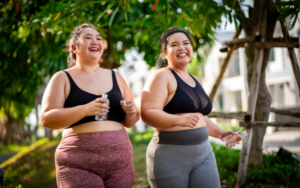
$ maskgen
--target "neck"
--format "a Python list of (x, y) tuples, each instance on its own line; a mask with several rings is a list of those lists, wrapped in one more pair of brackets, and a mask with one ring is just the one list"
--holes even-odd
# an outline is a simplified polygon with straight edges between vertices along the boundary
[(187, 65), (177, 65), (175, 66), (171, 64), (167, 65), (172, 68), (175, 72), (180, 73), (187, 73)]
[(94, 72), (98, 70), (99, 68), (98, 62), (97, 64), (82, 64), (76, 61), (76, 67), (81, 70), (85, 72)]

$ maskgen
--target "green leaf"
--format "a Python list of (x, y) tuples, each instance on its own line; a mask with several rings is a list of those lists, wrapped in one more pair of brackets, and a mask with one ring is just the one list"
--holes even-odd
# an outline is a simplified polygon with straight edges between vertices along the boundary
[(116, 2), (112, 2), (114, 3), (111, 3), (108, 5), (106, 10), (102, 12), (96, 20), (97, 22), (108, 10), (116, 4)]
[(169, 14), (169, 0), (164, 0), (165, 2), (166, 9), (166, 13)]
[(292, 5), (297, 6), (297, 3), (299, 3), (299, 0), (298, 2), (296, 1), (280, 1), (282, 2), (277, 2), (276, 5), (281, 6), (294, 6)]
[(57, 12), (61, 12), (64, 11), (64, 6), (66, 6), (62, 3), (58, 3), (56, 6), (56, 10)]
[(291, 25), (292, 29), (294, 27), (298, 18), (298, 14), (296, 12), (295, 14), (296, 18), (295, 16), (293, 23)]
[(107, 8), (106, 10), (102, 12), (96, 20), (97, 22), (108, 10)]
[(94, 1), (86, 2), (90, 4), (95, 4), (105, 2), (110, 2), (106, 0), (100, 0), (98, 1)]
[(129, 3), (127, 3), (126, 6), (126, 12), (130, 12), (131, 14), (132, 10)]
[(113, 11), (113, 12), (109, 21), (109, 27), (111, 28), (112, 23), (116, 14), (119, 9), (120, 5)]
[(291, 13), (292, 15), (293, 9), (291, 9), (287, 11), (282, 13), (281, 15), (277, 17), (278, 22), (280, 20), (286, 19), (284, 18), (288, 17)]
[(233, 10), (234, 9), (236, 2), (236, 0), (234, 0), (232, 6)]
[(55, 3), (53, 1), (50, 5), (50, 12), (53, 13), (56, 11)]
[(179, 0), (174, 0), (174, 1), (186, 14), (190, 17), (192, 17), (191, 13), (189, 11), (185, 5)]
[(125, 20), (128, 21), (127, 14), (127, 12), (124, 12)]

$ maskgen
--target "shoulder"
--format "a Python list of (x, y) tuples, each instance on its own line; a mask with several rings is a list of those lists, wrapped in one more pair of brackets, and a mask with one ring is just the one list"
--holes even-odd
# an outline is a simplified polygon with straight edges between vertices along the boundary
[(112, 74), (115, 74), (115, 76), (117, 83), (118, 84), (120, 88), (125, 88), (123, 87), (127, 88), (128, 87), (126, 82), (120, 73), (114, 70), (110, 70)]
[(114, 70), (110, 70), (113, 71), (111, 72), (115, 74), (117, 78), (122, 78), (123, 80), (123, 78), (120, 73)]
[(63, 81), (67, 80), (67, 73), (66, 75), (67, 70), (66, 72), (62, 71), (60, 71), (56, 72), (52, 77), (51, 80), (56, 81)]
[(196, 76), (192, 75), (200, 84), (202, 84), (200, 79)]
[(174, 77), (172, 73), (168, 68), (165, 67), (163, 68), (158, 69), (153, 75), (152, 78), (153, 79), (164, 81), (167, 81), (173, 77)]
[(157, 70), (147, 79), (144, 89), (147, 90), (149, 90), (151, 88), (156, 87), (154, 88), (158, 87), (162, 89), (163, 88), (168, 88), (170, 82), (172, 82), (172, 79), (175, 79), (173, 75), (169, 69), (167, 68), (161, 68)]
[(115, 71), (116, 70), (111, 70), (113, 75), (114, 73), (116, 78), (119, 82), (119, 80), (123, 82), (124, 80), (124, 79), (119, 72)]

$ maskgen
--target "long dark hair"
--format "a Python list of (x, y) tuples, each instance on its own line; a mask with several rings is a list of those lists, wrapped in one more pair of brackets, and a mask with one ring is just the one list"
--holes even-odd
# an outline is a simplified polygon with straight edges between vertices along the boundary
[(68, 53), (69, 53), (67, 60), (68, 64), (68, 68), (75, 66), (76, 62), (76, 54), (72, 51), (71, 46), (72, 45), (77, 46), (78, 40), (78, 39), (81, 35), (81, 33), (84, 29), (88, 28), (92, 28), (96, 30), (99, 34), (100, 36), (100, 33), (98, 29), (91, 24), (89, 24), (85, 23), (75, 28), (71, 34), (71, 37), (66, 43), (64, 51)]
[(166, 51), (166, 47), (168, 43), (169, 36), (170, 36), (175, 33), (184, 33), (187, 37), (192, 45), (196, 44), (195, 43), (194, 39), (191, 36), (187, 31), (178, 27), (172, 27), (163, 32), (163, 33), (160, 39), (159, 44), (160, 50), (161, 52), (157, 58), (156, 61), (158, 68), (167, 67), (168, 65), (168, 60), (164, 53), (162, 52)]

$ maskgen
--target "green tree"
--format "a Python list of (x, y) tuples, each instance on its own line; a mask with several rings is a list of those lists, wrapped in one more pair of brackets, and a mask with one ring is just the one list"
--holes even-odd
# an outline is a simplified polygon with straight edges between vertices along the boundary
[[(26, 1), (17, 0), (0, 2), (1, 18), (0, 42), (3, 47), (1, 51), (1, 89), (0, 102), (3, 121), (0, 128), (1, 139), (5, 142), (16, 140), (18, 134), (23, 140), (27, 137), (16, 131), (18, 127), (24, 132), (24, 117), (28, 115), (30, 111), (40, 103), (44, 85), (52, 74), (67, 67), (66, 56), (63, 52), (64, 44), (69, 37), (74, 27), (87, 22), (96, 25), (107, 42), (106, 54), (102, 60), (101, 66), (112, 69), (120, 66), (120, 61), (125, 59), (125, 51), (134, 47), (140, 53), (145, 52), (144, 59), (151, 67), (155, 65), (155, 57), (159, 54), (158, 43), (161, 32), (174, 25), (187, 28), (196, 39), (195, 50), (213, 40), (213, 29), (217, 27), (217, 23), (220, 19), (223, 8), (213, 1), (184, 5), (183, 1), (177, 0), (172, 2), (162, 0), (157, 2), (149, 1), (126, 1), (122, 0), (116, 1), (89, 1), (85, 0), (67, 1)], [(200, 12), (190, 13), (187, 7), (192, 7)], [(203, 57), (198, 56), (199, 62)], [(25, 134), (30, 135), (30, 130)]]
[(0, 13), (1, 17), (0, 24), (0, 42), (1, 46), (0, 55), (0, 81), (1, 85), (0, 96), (0, 108), (1, 112), (0, 135), (1, 141), (5, 144), (16, 141), (20, 142), (31, 136), (30, 126), (25, 131), (24, 126), (24, 119), (36, 105), (35, 99), (37, 95), (38, 87), (43, 86), (45, 76), (52, 74), (59, 69), (64, 67), (63, 65), (65, 60), (62, 59), (62, 53), (58, 47), (62, 46), (64, 42), (58, 41), (53, 44), (54, 35), (46, 31), (43, 25), (33, 24), (32, 15), (42, 6), (48, 3), (47, 1), (36, 1), (38, 0), (25, 3), (22, 1), (5, 1), (0, 3)]

